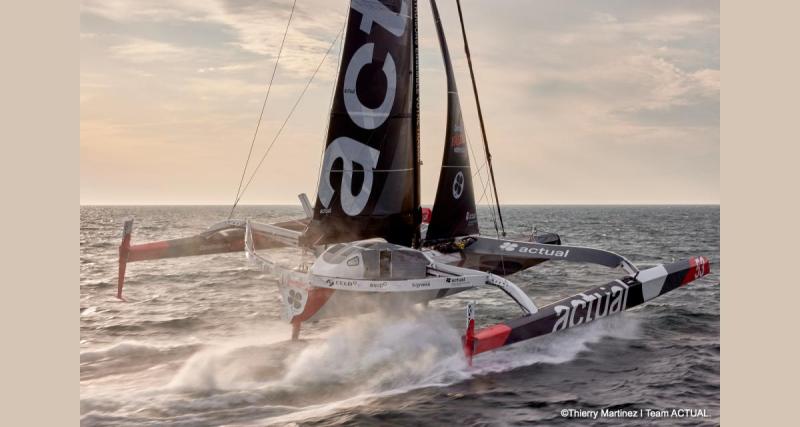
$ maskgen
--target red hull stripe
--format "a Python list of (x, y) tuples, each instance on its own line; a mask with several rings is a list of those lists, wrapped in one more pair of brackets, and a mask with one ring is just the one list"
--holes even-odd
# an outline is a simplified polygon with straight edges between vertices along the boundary
[(334, 291), (333, 289), (323, 288), (314, 288), (308, 291), (308, 300), (302, 313), (296, 316), (292, 320), (292, 322), (302, 322), (312, 317), (329, 299), (332, 295)]
[[(239, 239), (220, 241), (209, 241), (201, 237), (194, 237), (173, 240), (148, 243), (131, 246), (128, 261), (130, 262), (186, 256), (205, 255), (219, 253), (244, 251), (244, 247), (243, 240)], [(259, 248), (258, 241), (256, 247)]]
[(136, 245), (131, 247), (130, 250), (131, 255), (143, 257), (157, 257), (165, 252), (171, 245), (166, 241), (158, 241), (160, 242), (155, 242)]
[(474, 335), (475, 349), (474, 354), (477, 354), (491, 350), (504, 345), (511, 331), (510, 327), (504, 324), (499, 324), (482, 329)]

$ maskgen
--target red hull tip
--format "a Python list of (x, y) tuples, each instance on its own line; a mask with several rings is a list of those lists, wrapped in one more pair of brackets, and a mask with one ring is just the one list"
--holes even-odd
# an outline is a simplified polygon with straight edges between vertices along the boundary
[(711, 271), (711, 262), (704, 256), (697, 256), (699, 257), (694, 257), (689, 260), (689, 268), (686, 273), (682, 281), (682, 285), (685, 285), (710, 273)]
[(472, 367), (473, 363), (474, 349), (474, 319), (470, 319), (468, 322), (468, 327), (464, 339), (464, 347), (463, 347), (468, 366)]

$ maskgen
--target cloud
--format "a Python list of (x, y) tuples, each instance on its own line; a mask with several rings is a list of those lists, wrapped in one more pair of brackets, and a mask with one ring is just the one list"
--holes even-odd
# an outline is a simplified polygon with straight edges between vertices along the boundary
[[(221, 0), (199, 0), (195, 1), (177, 0), (165, 3), (160, 1), (146, 0), (133, 1), (115, 0), (83, 0), (81, 9), (84, 14), (99, 16), (112, 21), (129, 24), (147, 22), (156, 23), (173, 22), (196, 23), (210, 23), (222, 26), (235, 35), (235, 45), (246, 51), (263, 55), (273, 55), (282, 37), (291, 9), (291, 1)], [(318, 1), (311, 2), (297, 2), (290, 32), (294, 44), (306, 50), (327, 47), (325, 40), (330, 40), (332, 34), (336, 33), (343, 21), (345, 10), (345, 2)]]
[[(559, 201), (563, 202), (602, 201), (604, 195), (591, 187), (623, 189), (633, 202), (644, 193), (650, 200), (713, 201), (718, 195), (720, 61), (719, 46), (719, 2), (702, 0), (672, 0), (668, 2), (602, 1), (485, 0), (463, 5), (476, 74), (503, 200), (511, 202)], [(97, 166), (105, 160), (94, 150), (103, 145), (105, 155), (113, 151), (108, 144), (140, 144), (140, 154), (121, 170), (131, 175), (148, 169), (147, 159), (157, 156), (159, 144), (170, 144), (175, 152), (203, 146), (204, 154), (191, 160), (201, 166), (205, 158), (227, 158), (235, 182), (241, 153), (230, 153), (232, 146), (247, 149), (293, 0), (172, 0), (81, 0), (81, 88), (82, 146), (90, 146)], [(263, 137), (268, 141), (342, 25), (347, 1), (299, 0), (264, 119)], [(316, 170), (321, 136), (325, 132), (338, 46), (326, 62), (273, 154), (292, 157), (292, 181), (312, 193), (316, 177), (306, 171)], [(445, 92), (440, 52), (427, 2), (420, 2), (422, 81), (423, 196), (431, 200), (438, 173), (444, 124)], [(454, 2), (439, 2), (467, 125), (473, 144), (481, 141)], [(293, 201), (296, 188), (269, 188), (270, 199)], [(270, 185), (273, 171), (265, 168), (263, 185)], [(229, 196), (209, 192), (208, 200), (222, 200)], [(172, 197), (178, 200), (182, 193), (178, 184)], [(213, 165), (221, 176), (226, 168)]]
[(217, 7), (217, 2), (212, 0), (171, 0), (167, 2), (156, 0), (81, 0), (81, 13), (97, 15), (113, 21), (123, 22), (138, 21), (148, 21), (165, 22), (178, 20), (187, 21), (202, 19)]
[(189, 50), (165, 42), (142, 39), (136, 39), (118, 45), (112, 46), (110, 50), (113, 57), (127, 61), (136, 63), (160, 61), (181, 61), (185, 55), (189, 54)]

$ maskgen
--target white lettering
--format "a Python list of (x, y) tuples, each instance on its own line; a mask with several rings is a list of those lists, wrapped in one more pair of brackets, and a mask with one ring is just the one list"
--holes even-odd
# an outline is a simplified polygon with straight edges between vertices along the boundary
[(367, 64), (371, 63), (375, 43), (367, 43), (360, 47), (354, 54), (351, 59), (345, 74), (343, 98), (348, 114), (355, 124), (362, 128), (372, 130), (382, 125), (389, 115), (395, 98), (397, 79), (395, 64), (391, 55), (387, 54), (382, 68), (387, 80), (386, 94), (380, 106), (374, 109), (364, 106), (359, 99), (357, 92), (357, 80), (361, 69)]
[(555, 312), (558, 317), (558, 319), (554, 325), (553, 332), (564, 329), (568, 326), (568, 323), (570, 308), (562, 305), (559, 305), (554, 308)]
[[(341, 189), (341, 205), (344, 212), (351, 216), (358, 215), (364, 208), (368, 202), (372, 187), (373, 179), (373, 170), (377, 165), (380, 151), (343, 135), (331, 142), (326, 149), (323, 162), (323, 170), (318, 191), (318, 197), (324, 207), (328, 208), (335, 192), (330, 180), (331, 169), (335, 160), (341, 158), (343, 162)], [(353, 168), (354, 162), (362, 166), (364, 175), (361, 187), (356, 195), (352, 194)]]
[(582, 300), (578, 299), (574, 299), (570, 301), (572, 308), (570, 315), (570, 327), (579, 325), (585, 321), (583, 317), (578, 318), (578, 321), (576, 321), (575, 316), (578, 306), (586, 308), (586, 302)]
[(409, 14), (407, 1), (403, 1), (399, 15), (393, 12), (381, 3), (375, 0), (352, 0), (351, 4), (351, 8), (362, 14), (362, 19), (359, 27), (361, 31), (371, 34), (372, 24), (376, 23), (394, 35), (399, 37), (404, 33), (407, 20)]

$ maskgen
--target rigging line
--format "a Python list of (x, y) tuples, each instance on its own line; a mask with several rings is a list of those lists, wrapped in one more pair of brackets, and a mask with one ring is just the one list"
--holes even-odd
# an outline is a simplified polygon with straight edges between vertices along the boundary
[[(344, 37), (339, 38), (339, 48), (337, 54), (337, 60), (333, 83), (330, 97), (328, 113), (326, 116), (327, 121), (325, 130), (323, 136), (323, 150), (320, 152), (316, 185), (315, 188), (318, 193), (319, 185), (321, 180), (322, 168), (327, 140), (330, 127), (331, 118), (337, 85), (337, 78), (340, 72), (342, 53), (343, 51)], [(347, 9), (345, 12), (343, 25), (340, 31), (344, 34), (349, 18), (349, 12), (350, 6), (347, 2)], [(318, 194), (315, 194), (315, 199), (317, 198)]]
[[(489, 176), (484, 182), (483, 174), (480, 173), (488, 163), (485, 158), (480, 166), (473, 175), (473, 176), (477, 175), (480, 181), (481, 187), (481, 195), (476, 204), (479, 204), (486, 199), (487, 192), (490, 183)], [(498, 239), (500, 236), (500, 231), (498, 227), (497, 217), (495, 214), (495, 204), (490, 193), (490, 197), (487, 203), (489, 204), (489, 212), (495, 231), (495, 235)], [(477, 157), (475, 154), (473, 146), (469, 137), (469, 134), (465, 128), (464, 132), (471, 155), (477, 162)]]
[[(473, 176), (480, 174), (486, 164), (487, 163), (483, 162), (477, 167), (473, 173)], [(481, 176), (482, 178), (482, 175)]]
[(244, 194), (249, 186), (252, 182), (261, 166), (291, 117), (316, 76), (328, 55), (344, 31), (340, 31), (330, 45), (308, 81), (280, 127), (258, 163), (234, 204), (234, 207)]
[[(489, 181), (487, 180), (484, 184), (483, 176), (479, 174), (478, 176), (482, 186), (482, 194), (477, 203), (478, 205), (484, 199), (487, 193), (488, 185)], [(493, 222), (494, 227), (498, 238), (500, 237), (500, 231), (498, 227), (497, 219), (494, 213), (494, 209), (490, 207), (490, 216)], [(466, 128), (464, 128), (464, 132), (470, 152), (473, 158), (477, 160), (473, 147)], [(489, 204), (492, 205), (494, 204), (490, 198)], [(482, 168), (488, 162), (484, 162), (484, 164), (480, 167)]]
[[(491, 199), (491, 192), (490, 195), (490, 200), (487, 202), (490, 206), (489, 213), (493, 223), (495, 229), (495, 233), (496, 237), (500, 238), (500, 232), (498, 227), (497, 218), (493, 209), (494, 203), (493, 199)], [(489, 183), (488, 180), (485, 183), (482, 175), (478, 175), (482, 188), (481, 196), (476, 203), (478, 206), (486, 197)], [(467, 140), (469, 145), (469, 139), (467, 135)]]
[[(479, 174), (480, 168), (477, 172), (476, 172), (483, 188), (481, 196), (476, 204), (476, 209), (480, 202), (486, 197), (489, 181), (484, 182), (483, 176)], [(490, 207), (489, 211), (495, 230), (495, 234), (498, 239), (500, 239), (500, 233), (498, 226), (497, 219), (494, 213), (494, 209)], [(475, 154), (467, 131), (465, 126), (464, 131), (465, 137), (471, 154), (475, 159)], [(504, 256), (500, 253), (500, 261), (504, 277), (506, 274)], [(491, 193), (489, 193), (490, 197), (489, 203), (491, 206), (494, 202), (491, 198)], [(481, 168), (487, 164), (486, 160), (481, 166)], [(504, 232), (503, 236), (505, 236)]]
[[(474, 149), (471, 143), (466, 126), (463, 126), (463, 131), (469, 150), (469, 154), (471, 154), (473, 160), (477, 162), (477, 158), (475, 154)], [(485, 164), (485, 162), (479, 166), (473, 174), (473, 178), (477, 174), (483, 187), (483, 176), (479, 174), (481, 170)], [(462, 123), (463, 125), (463, 118)], [(460, 109), (460, 104), (459, 107)]]
[(477, 202), (475, 203), (479, 204), (485, 199), (486, 195), (487, 188), (488, 182), (485, 182), (481, 173), (480, 175), (480, 167), (479, 169), (473, 176), (477, 176), (480, 182), (481, 187), (481, 195)]
[[(480, 174), (480, 171), (486, 163), (485, 161), (472, 176), (477, 175), (480, 182), (482, 191), (481, 196), (475, 204), (480, 204), (484, 200), (486, 195), (487, 187), (488, 182), (484, 182), (483, 175)], [(478, 160), (474, 152), (474, 151), (467, 131), (465, 127), (464, 132), (468, 147), (473, 159)], [(496, 230), (497, 228), (496, 220), (493, 214), (493, 210), (490, 210), (495, 227)]]
[[(483, 188), (481, 197), (479, 199), (476, 204), (476, 208), (486, 196), (489, 182), (488, 181), (484, 182), (483, 177), (480, 173), (480, 170), (489, 162), (485, 161), (476, 172)], [(495, 234), (498, 239), (500, 239), (500, 232), (498, 228), (497, 218), (494, 213), (494, 209), (490, 207), (489, 211), (495, 230)], [(473, 158), (477, 159), (474, 152), (468, 133), (465, 126), (464, 133), (469, 149), (469, 151)], [(506, 275), (504, 256), (500, 253), (500, 259), (503, 275)], [(491, 205), (495, 203), (491, 198), (491, 192), (489, 203)], [(503, 236), (505, 236), (504, 232)]]
[(464, 46), (474, 94), (483, 141), (486, 158), (489, 168), (492, 185), (494, 192), (494, 197), (496, 202), (497, 214), (499, 218), (503, 236), (505, 236), (505, 231), (502, 216), (500, 209), (495, 178), (491, 161), (491, 155), (489, 149), (482, 112), (478, 95), (477, 87), (466, 34), (464, 21), (461, 7), (460, 0), (456, 0), (457, 8), (460, 21)]
[[(478, 205), (485, 197), (487, 187), (487, 183), (485, 183), (481, 171), (486, 164), (485, 160), (475, 171), (472, 175), (473, 177), (477, 176), (481, 184), (482, 194), (477, 203)], [(469, 138), (468, 134), (465, 129), (464, 133), (466, 138), (469, 149), (473, 159), (477, 160)]]
[(268, 85), (265, 97), (262, 105), (257, 123), (245, 163), (237, 190), (234, 203), (229, 214), (228, 219), (232, 217), (237, 204), (240, 198), (240, 194), (246, 173), (252, 154), (254, 146), (260, 127), (267, 102), (269, 97), (276, 72), (282, 53), (293, 16), (297, 0), (293, 0), (291, 9), (280, 45), (276, 59)]

